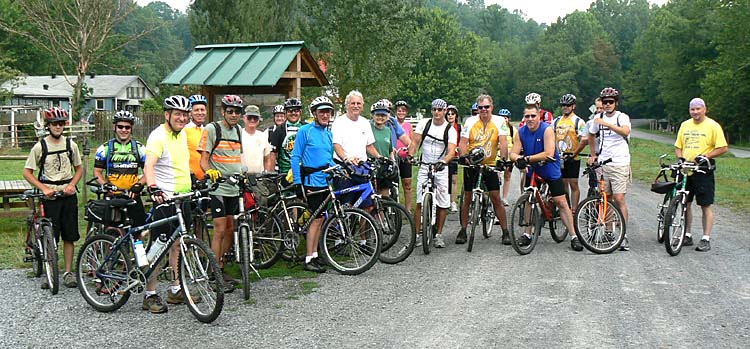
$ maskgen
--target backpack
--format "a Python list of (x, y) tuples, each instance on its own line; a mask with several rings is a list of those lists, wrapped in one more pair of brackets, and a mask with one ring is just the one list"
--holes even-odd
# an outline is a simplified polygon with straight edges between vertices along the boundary
[(240, 151), (242, 154), (242, 142), (241, 133), (239, 125), (235, 125), (234, 127), (237, 133), (238, 139), (239, 140), (225, 139), (222, 138), (222, 129), (220, 123), (215, 121), (210, 124), (214, 124), (216, 135), (214, 143), (212, 148), (208, 156), (212, 156), (215, 150), (219, 144), (222, 140), (226, 141), (240, 144)]
[(66, 147), (64, 150), (60, 150), (49, 152), (48, 146), (45, 138), (41, 138), (40, 142), (42, 149), (42, 153), (40, 161), (40, 169), (37, 177), (39, 181), (45, 184), (60, 185), (69, 183), (72, 178), (67, 180), (59, 181), (54, 181), (42, 180), (42, 176), (44, 171), (44, 165), (45, 165), (47, 156), (62, 153), (66, 151), (72, 168), (73, 162), (72, 142), (71, 138), (66, 137)]
[[(421, 148), (424, 141), (426, 137), (429, 137), (437, 140), (441, 140), (440, 139), (430, 136), (428, 132), (430, 128), (432, 123), (432, 119), (429, 119), (426, 124), (425, 128), (423, 132), (423, 136), (420, 142), (419, 148)], [(451, 128), (451, 123), (448, 123), (446, 119), (447, 126), (445, 129), (442, 141), (444, 145), (444, 149), (441, 155), (448, 149), (448, 144), (449, 132)]]
[[(111, 160), (113, 156), (114, 152), (114, 138), (108, 142), (107, 150), (106, 167), (105, 166), (106, 171), (106, 175), (109, 176), (110, 174), (110, 170)], [(144, 164), (139, 153), (138, 148), (137, 142), (133, 139), (131, 139), (131, 150), (136, 160), (140, 167), (144, 167)]]

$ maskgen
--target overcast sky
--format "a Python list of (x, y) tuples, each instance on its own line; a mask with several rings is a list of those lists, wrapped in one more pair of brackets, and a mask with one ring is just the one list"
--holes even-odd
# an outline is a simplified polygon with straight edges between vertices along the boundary
[[(594, 0), (485, 0), (486, 5), (497, 4), (510, 10), (519, 9), (525, 13), (528, 17), (533, 19), (539, 23), (545, 23), (550, 24), (555, 22), (558, 17), (563, 17), (567, 14), (577, 10), (586, 10)], [(160, 0), (179, 10), (185, 12), (189, 4), (190, 0)], [(649, 3), (663, 5), (668, 0), (649, 0)], [(146, 5), (154, 0), (137, 0), (137, 4)]]

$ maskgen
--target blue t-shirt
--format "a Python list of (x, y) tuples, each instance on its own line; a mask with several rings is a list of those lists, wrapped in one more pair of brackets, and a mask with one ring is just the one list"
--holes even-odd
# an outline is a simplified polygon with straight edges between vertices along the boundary
[(308, 175), (304, 183), (302, 181), (301, 167), (317, 168), (333, 166), (333, 151), (332, 132), (327, 128), (322, 128), (316, 123), (301, 126), (296, 135), (295, 145), (291, 155), (291, 167), (293, 174), (293, 183), (307, 186), (318, 187), (323, 187), (327, 186), (327, 175), (318, 171)]
[[(531, 132), (526, 124), (519, 129), (519, 137), (524, 151), (524, 155), (529, 156), (544, 152), (544, 133), (547, 128), (551, 126), (545, 122), (541, 122), (539, 127), (535, 132)], [(539, 165), (539, 163), (531, 164), (533, 171), (535, 172), (546, 181), (553, 181), (561, 178), (560, 159), (558, 151), (555, 146), (555, 161), (547, 162), (543, 165)], [(529, 178), (532, 174), (532, 171), (528, 171), (527, 175)]]
[[(396, 117), (392, 116), (391, 115), (389, 120), (386, 124), (391, 130), (391, 144), (395, 146), (397, 143), (397, 139), (402, 136), (405, 132), (403, 128), (399, 122), (398, 121)], [(381, 155), (385, 156), (386, 155), (381, 154)]]

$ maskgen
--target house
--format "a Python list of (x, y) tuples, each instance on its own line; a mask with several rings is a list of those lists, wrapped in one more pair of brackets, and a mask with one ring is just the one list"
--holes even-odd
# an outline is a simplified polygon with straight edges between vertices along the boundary
[[(100, 75), (90, 74), (85, 77), (85, 86), (90, 89), (90, 93), (86, 97), (86, 104), (83, 109), (85, 114), (92, 111), (110, 111), (126, 109), (134, 112), (139, 110), (143, 104), (143, 100), (153, 98), (155, 94), (139, 76), (131, 75)], [(20, 77), (15, 87), (10, 81), (2, 85), (3, 89), (12, 91), (12, 96), (7, 104), (12, 105), (34, 105), (46, 108), (54, 106), (70, 110), (70, 99), (74, 90), (63, 76), (54, 75), (48, 76), (30, 76)], [(70, 79), (72, 83), (76, 83), (77, 77), (71, 75)]]

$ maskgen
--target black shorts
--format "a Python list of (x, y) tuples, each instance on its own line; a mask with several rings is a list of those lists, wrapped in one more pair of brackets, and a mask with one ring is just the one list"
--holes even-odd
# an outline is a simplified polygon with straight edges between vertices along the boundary
[(564, 162), (564, 166), (561, 166), (561, 170), (562, 178), (580, 178), (580, 170), (581, 160), (571, 160)]
[(457, 161), (452, 161), (448, 164), (449, 172), (449, 176), (457, 175), (458, 173), (458, 165)]
[(61, 236), (63, 241), (67, 241), (71, 242), (78, 241), (80, 237), (78, 229), (78, 205), (77, 194), (71, 196), (63, 197), (53, 200), (43, 200), (45, 217), (49, 218), (52, 222), (56, 241), (60, 241)]
[(709, 172), (705, 174), (695, 173), (687, 177), (686, 189), (690, 192), (688, 196), (688, 202), (692, 202), (695, 196), (696, 201), (699, 206), (706, 206), (714, 204), (715, 184), (714, 172)]
[[(177, 214), (175, 205), (171, 205), (160, 207), (155, 209), (151, 220), (151, 223), (161, 219), (174, 216)], [(151, 241), (162, 233), (170, 237), (174, 230), (178, 228), (179, 224), (179, 221), (175, 221), (168, 225), (163, 225), (151, 229)], [(185, 220), (185, 226), (187, 230), (192, 222), (191, 207), (191, 203), (190, 201), (184, 202), (182, 206), (183, 216)], [(156, 202), (154, 205), (158, 205)]]
[(407, 159), (403, 158), (399, 158), (398, 162), (399, 174), (401, 179), (407, 178), (411, 179), (413, 174), (412, 171), (412, 166)]
[[(487, 191), (496, 191), (500, 189), (501, 182), (499, 177), (496, 172), (492, 171), (488, 169), (485, 169), (482, 178), (483, 183)], [(463, 184), (465, 192), (469, 192), (473, 190), (476, 184), (477, 179), (478, 175), (478, 170), (474, 168), (470, 168), (466, 167), (468, 168), (464, 168), (463, 175), (464, 180)]]
[(133, 226), (135, 227), (144, 225), (146, 220), (146, 213), (140, 195), (135, 197), (136, 204), (127, 207), (129, 217)]
[[(329, 192), (325, 191), (320, 193), (316, 194), (306, 194), (307, 204), (309, 210), (312, 213), (320, 207), (324, 202)], [(308, 191), (313, 192), (319, 191), (327, 189), (327, 187), (321, 187), (305, 186), (304, 188), (307, 193)], [(324, 217), (325, 213), (324, 209), (317, 217)]]
[(211, 212), (213, 218), (221, 218), (227, 216), (235, 215), (239, 214), (239, 197), (218, 196), (214, 195), (210, 195), (211, 199), (209, 205)]
[[(554, 197), (564, 195), (566, 194), (563, 178), (558, 179), (553, 181), (549, 181), (545, 180), (548, 185), (550, 197)], [(524, 187), (527, 187), (531, 185), (530, 180), (531, 179), (528, 175), (525, 180)]]

